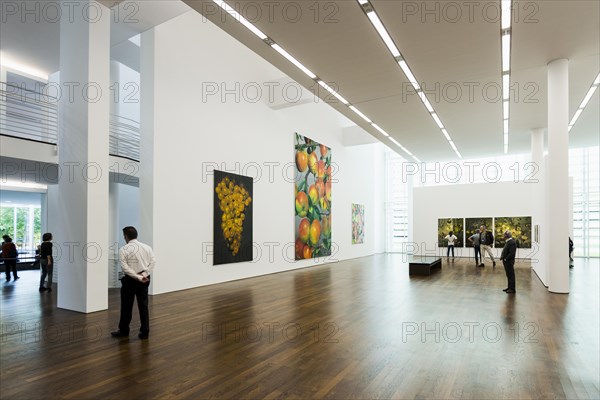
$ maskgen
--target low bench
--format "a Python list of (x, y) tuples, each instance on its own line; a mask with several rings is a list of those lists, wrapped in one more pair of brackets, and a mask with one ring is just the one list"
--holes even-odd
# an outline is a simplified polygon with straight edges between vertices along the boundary
[(409, 259), (409, 275), (431, 275), (432, 271), (441, 270), (442, 262), (440, 257), (416, 256), (411, 256)]

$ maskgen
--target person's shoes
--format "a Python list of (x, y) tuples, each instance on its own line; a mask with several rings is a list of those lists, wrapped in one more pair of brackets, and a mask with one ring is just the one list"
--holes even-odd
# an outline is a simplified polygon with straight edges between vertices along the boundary
[(6, 280), (8, 283), (11, 279), (10, 278), (6, 278)]
[(506, 292), (510, 289), (508, 288), (503, 289), (504, 292)]
[(45, 287), (40, 287), (39, 290), (39, 292), (43, 292), (47, 290)]
[(127, 333), (123, 332), (119, 330), (117, 331), (111, 332), (111, 336), (117, 338), (128, 337), (129, 335), (129, 333)]
[(514, 294), (517, 292), (513, 289), (509, 289), (505, 291), (507, 292), (505, 293), (510, 294)]
[(14, 279), (15, 281), (21, 278), (19, 276), (18, 277), (17, 275)]
[(138, 336), (138, 338), (143, 340), (148, 339), (149, 335), (146, 333), (147, 334), (139, 333)]
[(482, 267), (486, 266), (482, 263), (478, 265), (478, 267)]

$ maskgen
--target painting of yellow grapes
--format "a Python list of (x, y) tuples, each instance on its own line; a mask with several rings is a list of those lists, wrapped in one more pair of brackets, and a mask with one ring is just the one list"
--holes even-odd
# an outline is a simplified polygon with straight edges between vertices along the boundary
[(247, 261), (252, 261), (252, 222), (253, 178), (214, 170), (214, 225), (213, 229), (214, 251), (213, 265), (232, 263)]
[(332, 156), (330, 148), (295, 132), (295, 260), (314, 258), (331, 255), (331, 220), (332, 182)]
[(516, 241), (519, 248), (532, 248), (532, 216), (525, 216), (523, 217), (495, 217), (494, 220), (495, 231), (494, 229), (495, 243), (495, 248), (503, 248), (506, 241), (503, 236), (505, 231), (509, 230)]

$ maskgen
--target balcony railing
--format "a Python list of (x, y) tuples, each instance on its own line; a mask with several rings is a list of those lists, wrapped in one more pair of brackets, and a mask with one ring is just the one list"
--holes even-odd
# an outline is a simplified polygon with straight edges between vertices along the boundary
[[(0, 82), (0, 135), (8, 136), (45, 143), (58, 144), (58, 99), (43, 93), (26, 89), (10, 83)], [(109, 114), (109, 155), (126, 158), (135, 161), (139, 161), (140, 128), (138, 121), (115, 114)]]

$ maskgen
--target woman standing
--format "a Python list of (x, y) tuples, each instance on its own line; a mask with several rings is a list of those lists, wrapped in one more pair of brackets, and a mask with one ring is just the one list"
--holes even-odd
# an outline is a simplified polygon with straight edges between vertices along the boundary
[[(51, 233), (44, 233), (42, 239), (43, 241), (40, 248), (40, 264), (42, 269), (42, 273), (40, 281), (39, 290), (41, 292), (45, 291), (52, 292), (53, 263), (52, 248), (53, 248), (52, 239), (53, 238)], [(47, 275), (48, 279), (47, 287), (44, 287), (44, 281)]]
[(11, 278), (11, 271), (13, 272), (13, 276), (15, 281), (20, 278), (17, 274), (17, 268), (16, 266), (17, 262), (18, 252), (16, 247), (9, 235), (4, 235), (3, 238), (4, 242), (2, 243), (1, 250), (1, 257), (5, 265), (6, 279), (7, 283)]

